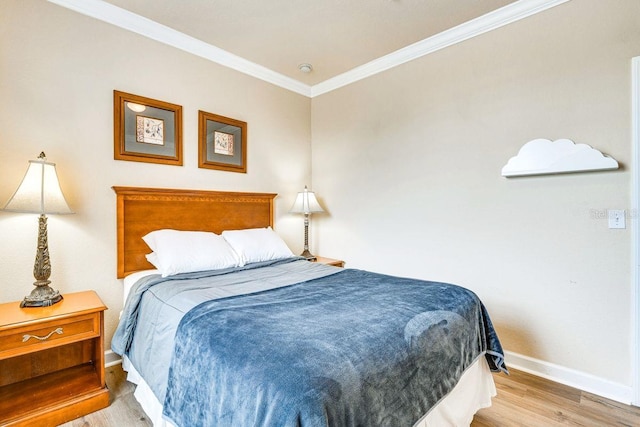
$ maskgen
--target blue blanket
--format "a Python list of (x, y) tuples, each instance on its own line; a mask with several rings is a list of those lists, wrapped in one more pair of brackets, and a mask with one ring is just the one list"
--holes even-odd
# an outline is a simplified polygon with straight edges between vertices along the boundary
[(179, 426), (411, 426), (453, 388), (464, 371), (479, 357), (486, 357), (492, 370), (505, 370), (502, 349), (485, 308), (474, 293), (459, 286), (394, 277), (349, 269), (330, 276), (272, 290), (205, 302), (194, 308), (183, 317), (177, 330), (164, 405), (164, 415)]

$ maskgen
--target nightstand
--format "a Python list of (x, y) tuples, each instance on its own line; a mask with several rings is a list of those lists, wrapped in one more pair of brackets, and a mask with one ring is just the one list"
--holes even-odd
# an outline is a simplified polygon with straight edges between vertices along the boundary
[(311, 261), (313, 262), (317, 262), (323, 264), (330, 265), (338, 267), (344, 267), (345, 263), (343, 260), (340, 260), (318, 256), (317, 256), (315, 261)]
[(19, 302), (0, 304), (0, 425), (23, 426), (55, 426), (109, 406), (109, 392), (105, 384), (103, 331), (105, 306), (94, 291), (83, 292), (64, 294), (62, 301), (49, 307), (21, 308)]

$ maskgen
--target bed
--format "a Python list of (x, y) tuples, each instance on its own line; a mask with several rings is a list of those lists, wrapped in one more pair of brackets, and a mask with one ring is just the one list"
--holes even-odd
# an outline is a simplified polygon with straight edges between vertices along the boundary
[[(123, 357), (123, 366), (136, 388), (135, 396), (155, 426), (220, 425), (263, 425), (268, 426), (363, 425), (467, 426), (477, 410), (489, 406), (495, 390), (491, 371), (505, 371), (502, 349), (483, 304), (472, 292), (458, 286), (389, 276), (308, 262), (280, 247), (273, 229), (275, 194), (114, 187), (117, 203), (117, 276), (124, 279), (125, 306), (111, 348)], [(237, 263), (223, 261), (209, 269), (166, 270), (166, 261), (160, 270), (149, 262), (149, 236), (167, 232), (181, 235), (199, 233), (231, 244)], [(184, 258), (185, 252), (204, 253), (195, 245), (180, 249), (171, 257)]]

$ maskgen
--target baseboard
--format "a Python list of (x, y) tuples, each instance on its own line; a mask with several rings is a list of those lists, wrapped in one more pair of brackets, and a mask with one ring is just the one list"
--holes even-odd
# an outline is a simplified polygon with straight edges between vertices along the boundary
[(625, 404), (631, 405), (633, 400), (633, 391), (632, 387), (601, 378), (590, 374), (519, 354), (514, 352), (505, 351), (505, 360), (508, 367), (522, 371), (559, 383), (566, 385), (603, 397)]
[(106, 350), (104, 356), (105, 363), (105, 367), (108, 367), (116, 365), (121, 363), (122, 361), (121, 357), (115, 353), (110, 349)]

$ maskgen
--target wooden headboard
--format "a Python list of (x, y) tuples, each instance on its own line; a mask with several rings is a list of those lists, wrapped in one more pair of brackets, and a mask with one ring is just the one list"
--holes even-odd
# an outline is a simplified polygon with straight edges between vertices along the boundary
[(144, 256), (151, 251), (141, 237), (152, 231), (162, 229), (221, 232), (227, 230), (273, 226), (273, 201), (277, 194), (270, 193), (250, 193), (127, 187), (112, 187), (117, 196), (117, 277), (121, 278), (136, 271), (153, 268)]

